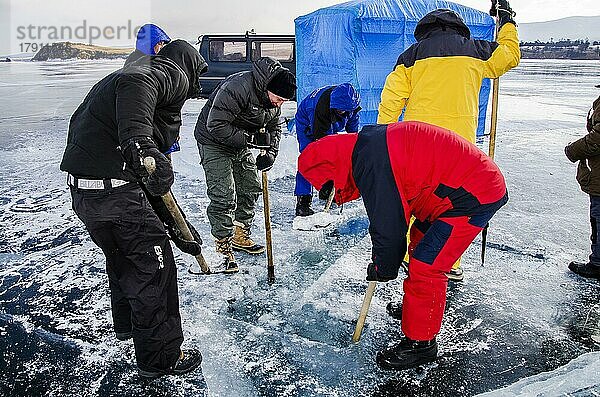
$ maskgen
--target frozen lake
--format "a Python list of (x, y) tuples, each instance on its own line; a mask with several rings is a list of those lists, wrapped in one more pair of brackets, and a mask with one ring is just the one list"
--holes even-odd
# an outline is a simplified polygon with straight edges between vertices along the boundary
[[(592, 101), (600, 95), (600, 62), (596, 61), (526, 61), (501, 79), (496, 159), (509, 184), (510, 202), (491, 220), (485, 267), (480, 264), (481, 239), (477, 238), (464, 256), (465, 282), (449, 285), (447, 313), (438, 339), (440, 351), (437, 363), (397, 373), (379, 370), (374, 361), (375, 352), (400, 338), (400, 325), (384, 313), (387, 301), (402, 298), (401, 279), (378, 286), (360, 344), (354, 345), (350, 339), (366, 287), (365, 269), (370, 257), (367, 218), (360, 200), (344, 207), (343, 223), (320, 232), (292, 231), (296, 145), (293, 135), (283, 137), (281, 153), (269, 178), (277, 283), (266, 284), (266, 258), (238, 255), (241, 271), (236, 275), (192, 276), (185, 271), (193, 260), (176, 250), (185, 346), (197, 346), (204, 354), (203, 373), (164, 378), (144, 385), (137, 376), (132, 344), (113, 339), (104, 258), (72, 211), (65, 176), (58, 169), (64, 147), (69, 117), (94, 83), (121, 65), (116, 61), (86, 62), (0, 63), (0, 396), (48, 395), (161, 396), (470, 396), (492, 391), (491, 395), (600, 396), (600, 283), (575, 276), (566, 269), (569, 260), (586, 260), (589, 248), (589, 200), (575, 182), (575, 166), (564, 157), (563, 147), (585, 133), (585, 117)], [(176, 175), (174, 194), (205, 241), (205, 254), (209, 262), (217, 263), (206, 214), (206, 187), (192, 132), (202, 101), (190, 101), (183, 110), (182, 151), (174, 156)], [(264, 242), (261, 199), (254, 236)], [(294, 103), (285, 106), (283, 115), (292, 117)], [(479, 145), (487, 152), (485, 138)]]

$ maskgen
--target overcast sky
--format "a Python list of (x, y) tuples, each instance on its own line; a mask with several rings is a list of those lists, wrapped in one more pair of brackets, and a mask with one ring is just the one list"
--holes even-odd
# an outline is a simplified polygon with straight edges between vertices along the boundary
[[(17, 30), (19, 27), (36, 26), (70, 26), (74, 29), (85, 20), (87, 24), (103, 28), (107, 26), (127, 26), (131, 22), (134, 27), (145, 22), (151, 21), (164, 27), (171, 36), (192, 40), (198, 35), (208, 33), (242, 33), (253, 27), (257, 33), (293, 33), (294, 29), (293, 19), (323, 7), (341, 2), (333, 0), (208, 0), (193, 1), (185, 0), (11, 0), (0, 0), (0, 46), (6, 47), (8, 42), (13, 50), (25, 41), (43, 41), (44, 37), (39, 38), (36, 31)], [(600, 15), (600, 0), (514, 0), (510, 2), (517, 15), (517, 22), (530, 22), (551, 20), (571, 16)], [(484, 11), (488, 11), (490, 1), (478, 0), (457, 0), (458, 3)], [(122, 37), (120, 41), (103, 42), (100, 38), (96, 44), (125, 45), (132, 42), (126, 37)], [(42, 36), (47, 35), (49, 31), (42, 31)], [(128, 30), (122, 30), (124, 36)], [(25, 38), (20, 33), (27, 33)], [(1, 49), (0, 53), (7, 53)]]

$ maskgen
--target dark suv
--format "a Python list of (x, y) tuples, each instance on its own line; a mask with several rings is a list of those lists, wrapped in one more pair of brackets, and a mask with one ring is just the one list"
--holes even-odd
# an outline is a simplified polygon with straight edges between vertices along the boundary
[(283, 66), (287, 68), (295, 74), (296, 70), (295, 59), (295, 40), (293, 35), (258, 35), (247, 31), (245, 35), (205, 35), (199, 37), (200, 47), (200, 53), (208, 64), (208, 72), (199, 77), (202, 88), (202, 97), (207, 98), (218, 85), (228, 76), (237, 72), (251, 70), (253, 61), (265, 55), (279, 60)]

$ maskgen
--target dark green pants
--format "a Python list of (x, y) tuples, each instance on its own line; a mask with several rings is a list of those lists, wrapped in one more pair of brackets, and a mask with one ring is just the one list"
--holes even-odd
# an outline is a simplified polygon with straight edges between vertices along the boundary
[(255, 203), (262, 191), (262, 187), (258, 177), (258, 173), (253, 155), (247, 148), (234, 152), (215, 146), (198, 144), (199, 151), (206, 178), (208, 196), (210, 200), (207, 213), (211, 226), (211, 233), (217, 239), (233, 236), (233, 220), (239, 222), (247, 226), (251, 226), (255, 213)]

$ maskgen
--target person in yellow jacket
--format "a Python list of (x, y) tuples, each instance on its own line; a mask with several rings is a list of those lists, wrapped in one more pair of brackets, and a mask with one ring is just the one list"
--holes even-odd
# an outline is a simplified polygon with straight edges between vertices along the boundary
[[(519, 41), (516, 24), (513, 18), (514, 14), (507, 0), (492, 0), (492, 8), (490, 14), (499, 18), (499, 30), (496, 42), (473, 39), (467, 26), (456, 12), (446, 9), (438, 9), (427, 14), (418, 22), (414, 34), (417, 41), (400, 55), (393, 70), (387, 77), (381, 96), (381, 100), (378, 111), (378, 124), (396, 123), (403, 112), (405, 121), (420, 121), (436, 125), (453, 131), (471, 142), (475, 142), (479, 107), (479, 92), (484, 78), (497, 78), (520, 63)], [(463, 277), (458, 260), (448, 277), (452, 280), (459, 281)]]

